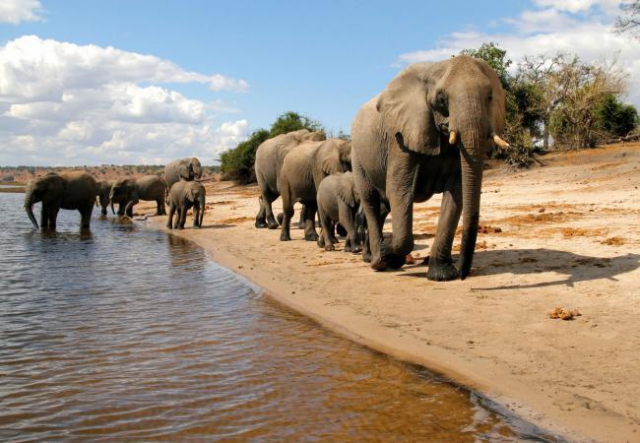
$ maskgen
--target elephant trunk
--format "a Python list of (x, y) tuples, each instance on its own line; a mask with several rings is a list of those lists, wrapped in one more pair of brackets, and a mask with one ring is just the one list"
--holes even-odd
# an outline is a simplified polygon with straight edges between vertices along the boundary
[(486, 125), (482, 118), (484, 114), (475, 109), (477, 106), (465, 106), (468, 111), (459, 122), (457, 128), (460, 132), (461, 138), (460, 151), (461, 155), (463, 222), (460, 261), (460, 278), (464, 280), (470, 274), (476, 243), (479, 224), (481, 189), (485, 154), (487, 142)]
[(33, 206), (35, 202), (35, 200), (32, 193), (28, 191), (25, 195), (25, 202), (24, 207), (30, 220), (35, 228), (38, 229), (39, 227), (36, 219), (33, 212)]

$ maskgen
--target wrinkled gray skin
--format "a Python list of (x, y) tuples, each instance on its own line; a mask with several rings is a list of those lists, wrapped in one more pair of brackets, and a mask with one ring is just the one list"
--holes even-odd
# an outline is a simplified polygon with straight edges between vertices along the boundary
[(79, 210), (81, 217), (81, 229), (89, 229), (91, 216), (95, 202), (98, 188), (96, 181), (92, 175), (83, 171), (74, 171), (65, 173), (50, 173), (32, 180), (26, 185), (24, 207), (34, 227), (38, 229), (38, 224), (33, 213), (33, 205), (38, 202), (42, 202), (40, 226), (42, 230), (55, 230), (57, 215), (60, 209), (73, 210)]
[[(194, 228), (201, 228), (206, 206), (206, 192), (204, 187), (201, 183), (192, 181), (179, 181), (174, 184), (169, 191), (167, 197), (167, 203), (169, 206), (169, 213), (166, 227), (169, 229), (183, 229), (185, 225), (186, 219), (187, 211), (193, 207)], [(175, 222), (173, 222), (173, 218), (177, 211)]]
[[(484, 61), (465, 56), (458, 56), (436, 63), (417, 63), (401, 71), (387, 86), (385, 90), (362, 107), (352, 123), (353, 170), (369, 229), (371, 252), (371, 268), (378, 270), (401, 267), (414, 245), (412, 230), (413, 202), (427, 201), (434, 193), (444, 193), (436, 235), (431, 249), (428, 279), (442, 281), (466, 278), (470, 272), (479, 223), (480, 199), (484, 159), (493, 143), (492, 134), (500, 135), (504, 127), (505, 95), (497, 75)], [(380, 218), (380, 204), (384, 200), (390, 202), (393, 238), (383, 240)], [(454, 266), (451, 253), (454, 236), (461, 214), (464, 218), (459, 270)], [(457, 136), (453, 146), (449, 142), (449, 129), (456, 131)]]
[(322, 141), (327, 138), (323, 133), (317, 132), (311, 132), (304, 129), (277, 136), (267, 140), (260, 145), (256, 151), (255, 168), (256, 177), (260, 190), (261, 194), (259, 198), (260, 208), (256, 218), (255, 227), (262, 228), (276, 229), (279, 225), (274, 216), (272, 208), (272, 204), (280, 195), (280, 191), (278, 187), (278, 177), (285, 157), (295, 148), (301, 144), (308, 141)]
[(121, 179), (116, 181), (112, 186), (109, 198), (111, 202), (112, 212), (114, 203), (119, 204), (118, 215), (121, 216), (126, 215), (132, 218), (133, 214), (133, 206), (137, 204), (140, 200), (151, 201), (156, 201), (157, 205), (157, 211), (155, 215), (165, 215), (166, 213), (164, 205), (167, 185), (165, 179), (156, 175), (147, 175), (136, 179)]
[(176, 160), (171, 162), (166, 165), (164, 171), (164, 177), (166, 181), (168, 189), (176, 182), (181, 180), (190, 181), (201, 178), (202, 174), (202, 167), (200, 161), (195, 157)]
[(351, 146), (349, 142), (339, 139), (331, 139), (320, 142), (305, 142), (295, 149), (290, 151), (284, 159), (278, 180), (278, 188), (281, 192), (283, 207), (283, 217), (280, 240), (285, 241), (290, 241), (290, 222), (293, 215), (293, 206), (296, 201), (305, 205), (304, 215), (305, 223), (305, 241), (317, 241), (318, 237), (315, 227), (315, 217), (317, 209), (316, 197), (318, 188), (321, 182), (326, 176), (340, 172), (345, 172), (351, 168)]
[[(318, 187), (317, 196), (318, 213), (322, 229), (321, 235), (318, 241), (318, 246), (324, 248), (327, 252), (335, 249), (334, 244), (338, 241), (333, 235), (335, 227), (338, 222), (346, 229), (346, 238), (344, 251), (356, 253), (362, 250), (361, 245), (360, 228), (356, 223), (356, 216), (360, 203), (360, 198), (356, 190), (352, 172), (347, 172), (330, 175), (323, 179)], [(363, 217), (359, 219), (361, 223)]]
[(111, 189), (113, 183), (108, 180), (101, 180), (97, 182), (98, 188), (98, 193), (97, 198), (96, 205), (101, 207), (101, 213), (103, 216), (107, 216), (107, 209), (109, 205), (109, 197)]

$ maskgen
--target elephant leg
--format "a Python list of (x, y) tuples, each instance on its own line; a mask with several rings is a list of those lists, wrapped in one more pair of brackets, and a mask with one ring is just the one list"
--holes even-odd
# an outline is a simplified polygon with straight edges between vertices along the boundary
[(264, 198), (261, 194), (259, 197), (259, 211), (257, 215), (256, 216), (255, 223), (255, 227), (258, 228), (265, 228), (268, 226), (266, 220), (266, 209), (264, 201)]
[(198, 204), (194, 205), (193, 214), (193, 228), (199, 228), (200, 226), (199, 222), (200, 216), (200, 210)]
[(173, 218), (176, 211), (176, 207), (174, 204), (170, 204), (169, 207), (169, 211), (167, 224), (166, 225), (167, 229), (172, 229), (173, 227)]
[(186, 219), (188, 208), (185, 204), (180, 208), (180, 212), (178, 229), (184, 229), (185, 223), (186, 223)]
[(323, 248), (327, 251), (331, 251), (335, 249), (331, 240), (330, 234), (332, 227), (331, 221), (326, 215), (323, 211), (319, 205), (318, 211), (321, 227), (321, 234), (317, 242), (319, 247)]
[(86, 207), (82, 208), (79, 210), (81, 215), (81, 229), (90, 229), (90, 224), (93, 207), (93, 205), (89, 205)]
[(390, 202), (392, 221), (392, 233), (391, 242), (387, 239), (382, 242), (379, 266), (398, 269), (404, 265), (407, 256), (413, 249), (414, 243), (412, 230), (413, 204), (419, 160), (416, 153), (402, 151), (396, 147), (392, 161), (390, 161), (387, 184), (387, 193)]
[(307, 202), (304, 206), (305, 234), (305, 241), (318, 241), (318, 235), (315, 227), (315, 223), (317, 208), (317, 201)]
[(427, 278), (436, 281), (447, 281), (459, 278), (459, 272), (453, 264), (451, 253), (456, 230), (462, 211), (462, 194), (461, 185), (458, 181), (457, 177), (450, 179), (443, 195), (439, 219), (435, 238), (431, 248)]
[(339, 210), (339, 219), (342, 226), (343, 226), (347, 233), (345, 244), (345, 252), (349, 252), (356, 253), (362, 250), (359, 243), (354, 221), (354, 210), (345, 204), (339, 204), (338, 208)]
[(137, 204), (139, 202), (139, 198), (138, 197), (134, 197), (131, 201), (128, 202), (125, 208), (125, 212), (127, 216), (132, 217), (133, 217), (133, 206)]
[(40, 227), (43, 231), (49, 228), (49, 215), (50, 209), (43, 203), (41, 208)]
[(273, 212), (272, 203), (277, 199), (278, 195), (270, 192), (267, 192), (263, 197), (263, 202), (265, 210), (267, 225), (268, 229), (276, 229), (279, 227), (279, 223), (277, 222)]
[(363, 261), (370, 263), (372, 268), (376, 270), (383, 270), (385, 266), (381, 265), (380, 256), (380, 251), (383, 237), (382, 232), (382, 222), (380, 213), (381, 203), (380, 194), (366, 178), (362, 177), (360, 182), (361, 198), (361, 203), (367, 225), (366, 245), (363, 255)]
[(164, 199), (163, 197), (156, 199), (157, 205), (157, 211), (156, 216), (159, 216), (166, 215), (165, 205), (164, 203)]
[(281, 195), (283, 204), (283, 217), (281, 226), (281, 230), (280, 241), (291, 241), (290, 232), (290, 223), (292, 218), (294, 214), (293, 203), (291, 200), (289, 190), (285, 189)]

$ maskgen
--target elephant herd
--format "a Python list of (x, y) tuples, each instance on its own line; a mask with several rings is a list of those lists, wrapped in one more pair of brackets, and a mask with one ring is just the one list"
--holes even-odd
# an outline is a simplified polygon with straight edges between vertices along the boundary
[[(257, 149), (255, 167), (261, 195), (255, 227), (278, 228), (271, 206), (274, 199), (281, 195), (283, 206), (280, 240), (290, 240), (289, 228), (293, 202), (302, 202), (305, 240), (317, 240), (320, 247), (331, 251), (336, 240), (334, 232), (337, 222), (346, 230), (345, 251), (358, 252), (362, 241), (363, 258), (375, 270), (398, 269), (404, 265), (407, 256), (413, 249), (413, 203), (426, 201), (435, 194), (443, 194), (439, 220), (429, 259), (428, 279), (438, 281), (465, 279), (470, 273), (479, 225), (481, 187), (485, 159), (493, 145), (508, 146), (500, 137), (505, 125), (505, 94), (498, 76), (485, 61), (465, 56), (458, 56), (439, 62), (413, 64), (401, 71), (382, 92), (363, 105), (353, 120), (350, 143), (339, 140), (322, 140), (319, 134), (301, 130), (268, 140)], [(454, 265), (452, 254), (454, 236), (461, 216), (463, 220), (459, 267)], [(383, 236), (383, 224), (390, 210), (393, 235)], [(316, 210), (322, 226), (321, 238), (315, 232)]]
[[(133, 208), (140, 200), (155, 201), (157, 205), (156, 215), (166, 215), (165, 202), (169, 207), (168, 228), (184, 228), (187, 211), (194, 207), (194, 227), (201, 227), (205, 206), (206, 193), (203, 185), (196, 180), (202, 176), (202, 167), (198, 159), (194, 157), (173, 161), (165, 166), (164, 175), (147, 175), (136, 179), (130, 178), (120, 179), (112, 183), (106, 180), (98, 181), (88, 172), (76, 171), (57, 173), (52, 172), (32, 180), (26, 185), (24, 207), (34, 227), (39, 228), (33, 212), (33, 205), (41, 201), (41, 228), (55, 230), (57, 215), (60, 209), (77, 210), (81, 213), (81, 229), (89, 229), (91, 215), (94, 205), (100, 205), (102, 215), (106, 216), (109, 205), (115, 215), (114, 205), (118, 204), (117, 215), (133, 217)], [(175, 214), (176, 220), (172, 222)]]
[[(465, 56), (458, 56), (440, 62), (418, 63), (406, 67), (389, 82), (384, 90), (363, 105), (353, 120), (350, 140), (326, 139), (323, 133), (300, 130), (277, 136), (262, 143), (256, 151), (255, 172), (260, 192), (258, 213), (254, 222), (257, 228), (280, 229), (280, 241), (291, 240), (290, 228), (294, 202), (302, 203), (301, 221), (306, 241), (315, 241), (325, 250), (333, 250), (336, 242), (335, 229), (342, 227), (345, 235), (345, 252), (362, 252), (363, 259), (375, 270), (402, 268), (413, 247), (413, 203), (426, 201), (435, 194), (443, 194), (436, 234), (431, 248), (427, 278), (436, 281), (464, 279), (470, 274), (479, 225), (481, 191), (484, 161), (493, 145), (508, 146), (500, 137), (505, 125), (505, 94), (498, 76), (485, 61)], [(168, 227), (172, 227), (172, 217), (178, 211), (178, 220), (173, 227), (184, 226), (185, 201), (202, 202), (199, 213), (194, 210), (195, 224), (201, 223), (204, 210), (204, 189), (193, 189), (187, 181), (199, 176), (201, 166), (177, 164), (165, 172), (165, 178), (126, 180), (110, 185), (98, 184), (84, 173), (50, 174), (29, 184), (25, 204), (32, 222), (37, 226), (31, 208), (34, 201), (43, 201), (42, 226), (55, 227), (55, 216), (59, 208), (80, 210), (83, 227), (88, 227), (93, 202), (98, 193), (105, 214), (107, 202), (120, 204), (118, 214), (131, 214), (131, 209), (140, 199), (157, 200), (159, 214), (164, 212), (162, 185), (169, 190), (164, 198), (170, 206)], [(454, 265), (452, 250), (456, 228), (462, 216), (463, 220), (459, 266)], [(277, 197), (282, 197), (283, 213), (276, 217), (271, 206)], [(387, 214), (391, 215), (392, 235), (383, 237), (383, 226)], [(41, 189), (40, 184), (45, 180), (62, 190), (55, 193)], [(316, 232), (316, 213), (321, 223), (321, 235)]]

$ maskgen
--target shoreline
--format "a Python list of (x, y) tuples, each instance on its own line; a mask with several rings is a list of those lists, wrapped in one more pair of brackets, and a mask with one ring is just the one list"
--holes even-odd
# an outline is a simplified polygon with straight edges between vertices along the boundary
[[(427, 268), (421, 264), (433, 236), (440, 201), (433, 200), (415, 207), (416, 263), (397, 272), (375, 273), (358, 256), (340, 251), (324, 252), (312, 242), (303, 242), (301, 232), (293, 229), (291, 242), (278, 242), (278, 232), (253, 228), (258, 189), (217, 182), (209, 184), (204, 229), (192, 230), (190, 217), (185, 230), (172, 232), (205, 248), (215, 262), (257, 284), (270, 297), (355, 342), (410, 363), (421, 365), (496, 402), (523, 420), (570, 441), (626, 442), (640, 440), (640, 382), (636, 374), (640, 360), (636, 344), (640, 331), (636, 321), (640, 308), (640, 236), (638, 218), (640, 206), (632, 191), (640, 185), (640, 155), (625, 148), (599, 150), (582, 158), (564, 153), (563, 163), (513, 174), (490, 171), (483, 187), (482, 226), (501, 227), (500, 232), (479, 233), (473, 273), (466, 281), (432, 283), (423, 278)], [(580, 309), (581, 315), (572, 321), (550, 320), (547, 312), (557, 306)], [(166, 216), (150, 218), (147, 226), (165, 231)], [(581, 179), (586, 170), (588, 180)]]

